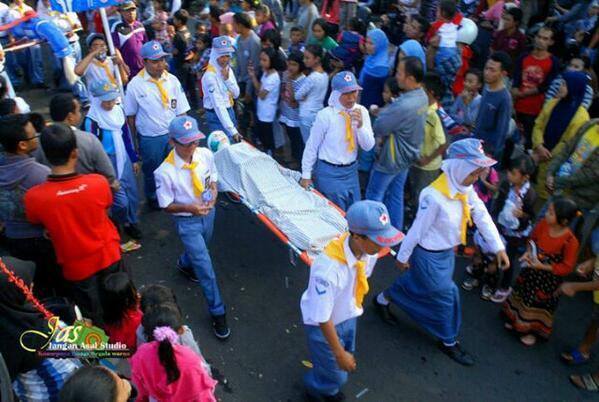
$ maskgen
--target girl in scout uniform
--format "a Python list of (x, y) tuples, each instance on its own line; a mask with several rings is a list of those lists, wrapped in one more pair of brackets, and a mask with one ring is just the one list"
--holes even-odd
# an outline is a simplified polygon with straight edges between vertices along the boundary
[(207, 148), (198, 148), (198, 143), (204, 136), (198, 129), (196, 120), (187, 116), (174, 118), (169, 127), (169, 141), (173, 149), (154, 173), (157, 186), (156, 193), (160, 207), (173, 216), (178, 234), (184, 246), (184, 251), (177, 263), (178, 268), (192, 280), (200, 284), (207, 302), (215, 335), (221, 340), (229, 337), (230, 331), (226, 323), (225, 310), (207, 246), (213, 231), (217, 193), (217, 173), (213, 155)]
[(354, 75), (348, 71), (343, 71), (336, 74), (332, 80), (332, 92), (329, 99), (329, 107), (318, 112), (305, 147), (302, 160), (302, 176), (301, 185), (307, 189), (312, 183), (313, 176), (318, 190), (345, 211), (355, 202), (361, 199), (357, 161), (358, 148), (368, 151), (374, 147), (375, 141), (368, 111), (362, 106), (356, 103), (359, 90), (361, 90)]
[(481, 141), (476, 139), (465, 139), (454, 143), (448, 148), (448, 159), (443, 162), (439, 178), (421, 192), (417, 215), (397, 255), (397, 265), (402, 270), (409, 269), (406, 274), (399, 276), (391, 286), (375, 298), (374, 305), (385, 322), (394, 326), (398, 322), (389, 309), (390, 300), (396, 304), (440, 341), (439, 346), (450, 358), (463, 365), (473, 365), (473, 358), (459, 346), (457, 338), (461, 322), (461, 312), (458, 288), (452, 280), (455, 260), (453, 248), (461, 243), (466, 245), (466, 233), (468, 224), (475, 223), (480, 233), (497, 257), (499, 267), (509, 268), (509, 260), (500, 236), (485, 206), (471, 186), (485, 170), (497, 162), (484, 154)]
[(213, 39), (212, 48), (208, 65), (201, 81), (203, 96), (203, 105), (205, 109), (205, 113), (206, 123), (210, 132), (218, 130), (224, 131), (229, 137), (239, 141), (241, 137), (236, 127), (237, 124), (234, 111), (234, 101), (239, 95), (239, 87), (236, 80), (235, 75), (230, 65), (231, 58), (234, 52), (234, 48), (231, 39), (227, 36), (220, 36)]
[(300, 305), (313, 367), (305, 376), (304, 381), (308, 398), (314, 400), (338, 401), (345, 399), (339, 388), (347, 381), (348, 372), (356, 370), (356, 362), (354, 357), (356, 330), (356, 318), (363, 313), (363, 299), (369, 288), (367, 279), (371, 274), (377, 259), (376, 255), (382, 248), (398, 244), (404, 235), (392, 226), (385, 205), (374, 201), (359, 201), (351, 206), (347, 213), (349, 232), (330, 242), (315, 260), (311, 267), (308, 287), (302, 296)]

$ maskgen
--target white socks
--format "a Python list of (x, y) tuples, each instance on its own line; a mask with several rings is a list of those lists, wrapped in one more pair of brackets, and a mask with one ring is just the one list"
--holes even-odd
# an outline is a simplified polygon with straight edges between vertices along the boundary
[(382, 291), (381, 293), (379, 293), (376, 299), (379, 304), (384, 305), (389, 305), (389, 302), (385, 297)]

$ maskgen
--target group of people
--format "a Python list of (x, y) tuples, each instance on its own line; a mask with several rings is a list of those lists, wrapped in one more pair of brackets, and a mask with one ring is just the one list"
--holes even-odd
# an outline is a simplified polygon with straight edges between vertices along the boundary
[[(109, 9), (110, 32), (105, 32), (95, 13), (63, 16), (41, 0), (38, 6), (50, 19), (72, 22), (64, 28), (77, 56), (77, 83), (51, 98), (48, 123), (11, 90), (18, 76), (10, 66), (24, 54), (6, 54), (6, 71), (0, 78), (0, 206), (6, 264), (40, 299), (53, 306), (74, 303), (94, 325), (104, 329), (112, 342), (122, 342), (135, 354), (129, 359), (131, 384), (103, 366), (81, 367), (79, 360), (42, 358), (15, 347), (22, 331), (47, 328), (38, 306), (0, 272), (2, 327), (8, 335), (0, 343), (16, 395), (23, 400), (91, 401), (96, 392), (114, 395), (113, 401), (126, 401), (136, 393), (139, 400), (177, 401), (191, 393), (199, 400), (213, 401), (216, 383), (170, 289), (152, 284), (139, 295), (122, 255), (143, 243), (137, 175), (143, 175), (143, 196), (148, 213), (162, 210), (171, 215), (184, 251), (173, 265), (203, 290), (215, 336), (223, 341), (230, 336), (226, 310), (208, 248), (215, 220), (219, 173), (197, 119), (210, 133), (221, 131), (232, 144), (247, 140), (288, 168), (300, 171), (299, 185), (308, 191), (314, 187), (345, 212), (349, 231), (329, 243), (315, 259), (300, 304), (312, 365), (304, 379), (307, 400), (343, 401), (342, 387), (355, 367), (356, 318), (362, 314), (377, 253), (400, 244), (395, 263), (403, 273), (386, 289), (373, 295), (372, 306), (386, 324), (398, 325), (393, 309), (400, 308), (438, 340), (439, 349), (461, 365), (474, 365), (474, 359), (458, 341), (461, 319), (460, 294), (453, 278), (457, 252), (471, 259), (462, 288), (467, 291), (480, 287), (481, 298), (501, 305), (504, 326), (529, 347), (551, 335), (560, 296), (595, 290), (593, 317), (579, 346), (560, 355), (565, 364), (586, 364), (599, 329), (599, 229), (599, 121), (595, 120), (598, 108), (596, 47), (599, 43), (598, 3), (562, 0), (548, 8), (538, 1), (434, 0), (360, 3), (328, 0), (317, 6), (311, 0), (287, 1), (213, 1), (198, 8), (193, 2), (130, 1)], [(599, 392), (599, 372), (569, 377), (577, 388)], [(90, 31), (82, 42), (76, 33), (83, 26)], [(110, 54), (106, 35), (110, 35), (117, 50)], [(574, 273), (591, 281), (568, 280)], [(30, 7), (16, 2), (9, 10)]]

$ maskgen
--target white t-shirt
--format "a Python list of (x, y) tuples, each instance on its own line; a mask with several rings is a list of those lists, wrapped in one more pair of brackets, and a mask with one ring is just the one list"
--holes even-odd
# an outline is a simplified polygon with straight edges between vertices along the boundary
[(313, 116), (319, 111), (323, 109), (324, 101), (328, 88), (329, 79), (327, 73), (312, 72), (303, 80), (299, 88), (295, 93), (295, 98), (299, 103), (299, 109), (300, 119), (309, 118)]
[[(317, 256), (311, 267), (308, 287), (301, 297), (300, 305), (304, 324), (316, 326), (331, 319), (335, 326), (349, 319), (362, 315), (364, 309), (357, 306), (355, 302), (355, 291), (357, 270), (354, 266), (357, 261), (349, 246), (349, 235), (344, 242), (344, 248), (347, 264), (342, 264), (332, 259), (323, 253)], [(369, 278), (377, 261), (377, 255), (367, 255), (361, 258), (366, 263), (365, 270), (365, 275)]]
[(280, 78), (279, 73), (275, 71), (267, 75), (266, 73), (261, 76), (261, 89), (268, 92), (267, 96), (263, 99), (258, 96), (257, 105), (257, 117), (262, 122), (273, 122), (275, 119), (280, 91)]

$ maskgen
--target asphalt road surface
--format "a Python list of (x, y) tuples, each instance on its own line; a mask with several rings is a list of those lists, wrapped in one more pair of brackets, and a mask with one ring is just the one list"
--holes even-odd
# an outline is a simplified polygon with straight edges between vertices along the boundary
[[(141, 226), (144, 236), (141, 250), (126, 255), (126, 261), (132, 269), (137, 286), (141, 289), (152, 283), (164, 284), (174, 289), (185, 316), (186, 323), (191, 327), (207, 360), (228, 378), (228, 387), (218, 386), (218, 400), (235, 402), (302, 401), (302, 377), (306, 370), (301, 361), (309, 360), (299, 306), (299, 299), (307, 283), (309, 268), (300, 263), (295, 267), (290, 264), (288, 249), (242, 205), (230, 204), (222, 194), (218, 202), (215, 229), (210, 248), (216, 273), (226, 305), (232, 336), (223, 343), (212, 335), (209, 315), (199, 286), (185, 279), (174, 266), (182, 248), (170, 218), (165, 212), (149, 212), (142, 206)], [(400, 327), (389, 327), (380, 320), (370, 304), (372, 296), (390, 284), (399, 273), (388, 256), (378, 263), (370, 280), (370, 292), (366, 297), (364, 314), (358, 322), (356, 361), (357, 369), (343, 389), (349, 401), (372, 402), (419, 401), (425, 402), (452, 401), (508, 402), (525, 401), (549, 402), (598, 400), (593, 394), (580, 392), (570, 385), (567, 375), (599, 369), (597, 359), (587, 366), (571, 368), (559, 362), (559, 353), (565, 348), (576, 345), (588, 324), (591, 310), (591, 295), (582, 294), (573, 299), (562, 297), (555, 323), (555, 330), (550, 340), (528, 349), (502, 327), (498, 305), (481, 300), (475, 291), (468, 293), (461, 290), (462, 312), (461, 344), (476, 357), (474, 367), (461, 367), (436, 349), (435, 340), (396, 308), (401, 320)], [(30, 91), (23, 95), (35, 110), (46, 113), (50, 92)], [(459, 257), (455, 277), (459, 285), (464, 275), (465, 260)]]

